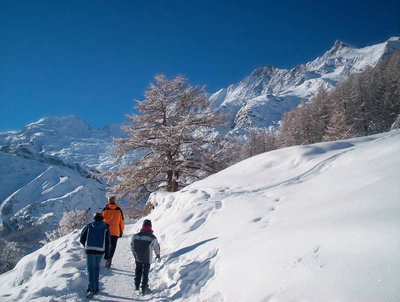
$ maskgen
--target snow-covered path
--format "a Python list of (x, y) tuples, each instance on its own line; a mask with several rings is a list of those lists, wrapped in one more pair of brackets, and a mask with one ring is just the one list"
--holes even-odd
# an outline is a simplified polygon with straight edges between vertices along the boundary
[(102, 301), (132, 301), (132, 299), (136, 294), (134, 292), (134, 260), (129, 246), (132, 232), (132, 225), (127, 225), (127, 229), (124, 235), (118, 241), (117, 248), (113, 260), (111, 269), (105, 269), (104, 266), (105, 262), (102, 260), (100, 276), (100, 287), (101, 293), (95, 297), (96, 299)]
[(105, 262), (102, 260), (100, 276), (100, 287), (101, 293), (95, 297), (95, 300), (104, 301), (131, 301), (135, 300), (148, 301), (169, 301), (168, 297), (162, 297), (162, 292), (157, 291), (157, 286), (160, 283), (154, 274), (160, 268), (160, 264), (156, 263), (152, 264), (149, 280), (150, 287), (155, 289), (153, 293), (145, 297), (141, 297), (140, 292), (134, 290), (134, 271), (135, 267), (134, 260), (130, 247), (131, 238), (134, 233), (138, 232), (138, 229), (134, 229), (135, 224), (127, 224), (124, 235), (119, 239), (113, 261), (111, 269), (105, 269), (104, 266)]

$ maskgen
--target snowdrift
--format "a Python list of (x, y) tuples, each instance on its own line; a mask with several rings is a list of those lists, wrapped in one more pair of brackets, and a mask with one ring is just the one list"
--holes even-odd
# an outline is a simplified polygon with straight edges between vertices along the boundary
[[(293, 147), (266, 153), (249, 159), (196, 183), (175, 194), (157, 193), (150, 198), (156, 208), (147, 218), (153, 220), (153, 227), (162, 247), (162, 262), (153, 264), (150, 276), (150, 285), (154, 293), (143, 298), (133, 291), (133, 259), (129, 247), (131, 236), (140, 228), (142, 221), (129, 222), (125, 233), (119, 242), (112, 270), (101, 269), (101, 292), (96, 299), (102, 301), (128, 301), (134, 299), (149, 301), (400, 301), (400, 185), (400, 130), (384, 134), (335, 142)], [(78, 242), (78, 230), (23, 258), (13, 270), (0, 276), (0, 301), (82, 301), (86, 287), (85, 259), (83, 251)]]

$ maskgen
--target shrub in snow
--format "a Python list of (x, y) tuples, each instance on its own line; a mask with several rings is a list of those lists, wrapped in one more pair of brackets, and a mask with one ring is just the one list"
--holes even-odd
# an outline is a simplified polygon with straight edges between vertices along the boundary
[(46, 233), (47, 237), (49, 241), (53, 241), (71, 232), (76, 229), (79, 229), (86, 225), (87, 221), (87, 215), (89, 210), (74, 210), (68, 211), (63, 213), (63, 216), (59, 223), (59, 228), (50, 232)]
[(59, 224), (59, 232), (60, 236), (63, 236), (67, 234), (76, 229), (79, 229), (83, 227), (87, 222), (87, 217), (88, 211), (86, 210), (70, 210), (72, 211), (65, 212), (64, 211), (63, 216)]
[(18, 245), (14, 242), (9, 242), (2, 239), (0, 239), (0, 249), (2, 252), (2, 257), (0, 257), (0, 274), (1, 274), (14, 268), (14, 267), (17, 263), (21, 257), (21, 250), (16, 246)]

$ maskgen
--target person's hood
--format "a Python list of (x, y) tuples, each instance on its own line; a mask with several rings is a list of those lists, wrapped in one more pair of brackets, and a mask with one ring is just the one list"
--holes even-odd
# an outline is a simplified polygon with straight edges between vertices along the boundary
[(103, 221), (95, 221), (91, 223), (94, 228), (99, 229), (104, 228), (106, 225), (107, 224)]

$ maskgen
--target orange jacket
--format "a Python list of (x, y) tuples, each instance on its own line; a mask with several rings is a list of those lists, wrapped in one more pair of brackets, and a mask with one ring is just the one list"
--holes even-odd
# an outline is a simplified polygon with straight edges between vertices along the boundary
[(104, 218), (104, 222), (106, 222), (109, 226), (109, 228), (111, 236), (116, 236), (121, 237), (123, 233), (124, 229), (124, 219), (122, 210), (119, 208), (117, 204), (107, 204), (107, 206), (102, 210), (102, 214)]

